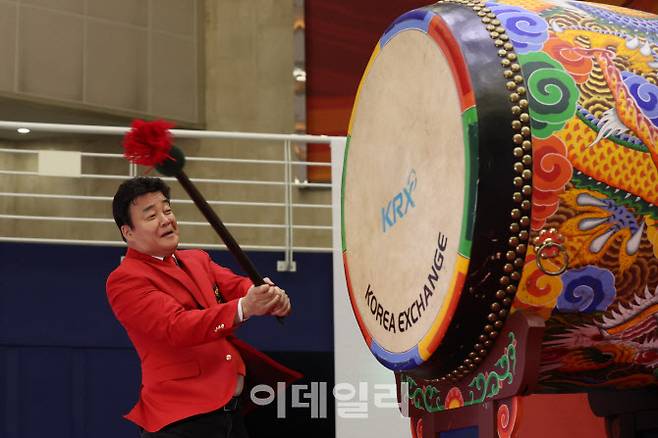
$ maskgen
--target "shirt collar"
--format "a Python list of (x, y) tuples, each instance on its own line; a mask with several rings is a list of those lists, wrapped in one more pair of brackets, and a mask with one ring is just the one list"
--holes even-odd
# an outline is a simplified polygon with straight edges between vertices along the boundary
[[(140, 252), (132, 248), (128, 247), (127, 250), (125, 257), (128, 258), (135, 258), (140, 259), (145, 261), (155, 259), (157, 259), (163, 262), (166, 257), (155, 256), (143, 253)], [(176, 261), (177, 259), (175, 253), (171, 255), (173, 256)]]

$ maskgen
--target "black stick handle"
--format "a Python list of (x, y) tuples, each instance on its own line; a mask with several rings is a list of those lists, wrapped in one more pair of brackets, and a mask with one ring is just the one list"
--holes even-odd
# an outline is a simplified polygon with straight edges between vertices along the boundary
[[(257, 271), (251, 260), (241, 248), (215, 212), (210, 206), (194, 184), (190, 180), (181, 169), (175, 176), (198, 208), (212, 227), (218, 234), (240, 266), (247, 274), (256, 287), (265, 284), (263, 278)], [(277, 316), (277, 320), (282, 324), (283, 318)]]

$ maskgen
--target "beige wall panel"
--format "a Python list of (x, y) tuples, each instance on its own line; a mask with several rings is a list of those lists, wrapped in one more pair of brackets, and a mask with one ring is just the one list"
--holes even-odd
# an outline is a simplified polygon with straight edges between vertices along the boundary
[(88, 16), (138, 26), (146, 27), (148, 23), (148, 0), (87, 0), (87, 12)]
[(16, 47), (17, 13), (17, 4), (0, 2), (0, 55), (3, 65), (0, 71), (0, 89), (8, 91), (14, 91), (15, 70), (16, 62)]
[[(203, 51), (203, 42), (198, 33), (198, 8), (196, 0), (157, 1), (153, 0), (87, 0), (65, 1), (27, 0), (20, 2), (0, 1), (0, 54), (6, 61), (0, 77), (0, 90), (15, 92), (19, 99), (45, 101), (56, 112), (58, 106), (69, 106), (131, 117), (137, 115), (176, 119), (183, 125), (200, 125), (203, 120), (199, 105), (201, 100), (199, 52)], [(18, 70), (18, 80), (12, 76)], [(18, 53), (11, 52), (17, 45)], [(179, 40), (166, 40), (178, 36)]]
[(206, 1), (206, 118), (209, 129), (265, 132), (292, 132), (294, 128), (293, 97), (293, 53), (292, 42), (293, 0), (265, 0), (254, 2), (229, 0), (220, 2)]
[[(293, 2), (277, 0), (252, 2), (233, 0), (217, 2), (209, 0), (205, 2), (206, 46), (206, 117), (208, 129), (242, 131), (289, 133), (294, 131), (293, 28)], [(283, 160), (283, 142), (254, 142), (234, 141), (204, 141), (204, 154), (217, 153), (227, 157)], [(221, 199), (284, 202), (284, 187), (245, 186), (224, 187), (216, 193)], [(221, 171), (227, 178), (283, 181), (284, 173), (282, 166), (268, 165), (228, 164)], [(331, 232), (322, 230), (294, 230), (294, 245), (331, 247)], [(330, 209), (296, 208), (293, 213), (296, 224), (330, 224)], [(271, 223), (284, 223), (284, 210), (280, 208), (247, 209), (242, 206), (236, 214), (240, 221), (249, 222), (254, 217), (271, 217)], [(259, 242), (276, 241), (275, 245), (284, 245), (284, 230), (237, 230), (246, 240)], [(293, 197), (297, 202), (314, 203), (330, 203), (330, 192), (326, 190), (304, 191), (293, 188)]]
[(82, 61), (83, 21), (81, 17), (45, 10), (21, 6), (20, 11), (19, 80), (19, 91), (43, 96), (68, 100), (82, 100)]
[(150, 82), (152, 87), (151, 102), (151, 112), (175, 119), (192, 120), (197, 120), (197, 72), (194, 40), (171, 36), (163, 33), (153, 33), (151, 40), (151, 55)]
[(26, 4), (47, 8), (60, 11), (81, 14), (84, 12), (84, 0), (21, 0), (21, 3)]
[(195, 24), (197, 17), (195, 6), (195, 0), (152, 0), (151, 26), (153, 30), (177, 34), (185, 36), (194, 36), (196, 27)]
[(146, 30), (123, 25), (93, 20), (87, 20), (87, 38), (85, 64), (86, 73), (85, 96), (87, 103), (108, 106), (137, 111), (147, 111), (147, 34)]
[[(115, 225), (113, 229), (108, 225), (102, 224), (94, 224), (74, 222), (50, 222), (47, 229), (42, 232), (38, 232), (43, 223), (33, 221), (20, 221), (11, 225), (14, 237), (32, 238), (36, 236), (40, 238), (58, 239), (91, 240), (106, 240), (120, 242), (120, 237)], [(4, 220), (0, 219), (0, 227), (3, 227)]]
[[(66, 222), (0, 219), (0, 235), (6, 236), (51, 238), (60, 239), (89, 239), (117, 241), (118, 236), (114, 223)], [(101, 196), (112, 197), (120, 181), (114, 180), (59, 177), (16, 176), (0, 175), (0, 187), (6, 187), (8, 191), (24, 193)], [(5, 214), (48, 216), (72, 216), (111, 219), (111, 204), (110, 200), (92, 201), (83, 201), (71, 199), (9, 198), (9, 202), (0, 203), (0, 213)], [(42, 149), (115, 153), (120, 151), (120, 137), (74, 137), (60, 138), (54, 137), (37, 141), (2, 142), (0, 147), (37, 150)], [(128, 173), (128, 165), (124, 159), (111, 159), (83, 158), (82, 172), (88, 174), (122, 175)], [(38, 167), (37, 155), (1, 153), (0, 158), (0, 168), (27, 171), (36, 171)]]

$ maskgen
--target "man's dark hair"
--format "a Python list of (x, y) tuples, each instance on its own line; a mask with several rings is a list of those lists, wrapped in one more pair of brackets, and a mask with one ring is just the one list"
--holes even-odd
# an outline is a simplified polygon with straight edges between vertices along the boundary
[(170, 200), (170, 187), (158, 177), (136, 177), (125, 181), (120, 185), (113, 199), (112, 207), (114, 220), (121, 234), (122, 239), (126, 241), (121, 231), (122, 225), (127, 225), (132, 228), (133, 224), (130, 215), (130, 205), (136, 198), (147, 193), (160, 192), (164, 195), (167, 200)]

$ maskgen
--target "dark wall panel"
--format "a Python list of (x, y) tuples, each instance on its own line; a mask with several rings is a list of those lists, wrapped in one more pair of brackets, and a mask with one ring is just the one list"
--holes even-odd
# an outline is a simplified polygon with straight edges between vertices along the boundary
[(140, 382), (139, 361), (135, 352), (131, 349), (110, 349), (86, 350), (84, 368), (84, 391), (81, 397), (83, 405), (82, 409), (84, 422), (78, 427), (84, 432), (80, 437), (106, 436), (125, 437), (131, 437), (135, 432), (135, 428), (132, 424), (122, 418), (132, 407), (137, 400)]
[[(108, 275), (118, 264), (125, 251), (121, 248), (24, 244), (0, 244), (0, 345), (82, 346), (105, 347), (129, 347), (130, 343), (122, 328), (113, 317), (105, 296), (105, 282)], [(262, 252), (249, 254), (262, 275), (271, 277), (274, 282), (286, 289), (293, 301), (293, 313), (282, 327), (274, 318), (255, 318), (241, 328), (240, 336), (257, 347), (273, 351), (333, 351), (333, 297), (332, 263), (330, 254), (296, 254), (298, 273), (276, 273), (276, 262), (283, 254)], [(226, 252), (215, 251), (210, 253), (214, 260), (239, 272), (237, 266)]]
[[(105, 278), (118, 264), (125, 250), (121, 248), (27, 244), (0, 244), (0, 436), (4, 438), (28, 438), (48, 436), (109, 438), (137, 436), (136, 428), (121, 417), (132, 407), (138, 396), (140, 373), (138, 359), (123, 329), (115, 320), (105, 296)], [(251, 253), (251, 257), (261, 272), (286, 289), (293, 301), (294, 312), (281, 326), (272, 318), (253, 318), (239, 330), (240, 337), (306, 375), (301, 385), (326, 380), (330, 392), (333, 385), (333, 303), (332, 263), (330, 254), (296, 254), (298, 273), (277, 273), (275, 267), (282, 254), (270, 253)], [(289, 409), (289, 419), (277, 420), (275, 405), (257, 411), (249, 425), (255, 436), (281, 436), (294, 426), (295, 430), (318, 431), (314, 436), (334, 436), (333, 403), (328, 399), (329, 414), (326, 419), (311, 419), (308, 411)], [(214, 261), (239, 271), (227, 252), (211, 252)]]
[(70, 350), (51, 348), (42, 348), (38, 349), (19, 349), (19, 367), (17, 375), (20, 390), (18, 402), (19, 410), (19, 429), (23, 436), (39, 436), (43, 431), (43, 425), (47, 424), (63, 436), (72, 436), (72, 421), (74, 417), (73, 400), (72, 392), (74, 388), (73, 381), (72, 355)]

